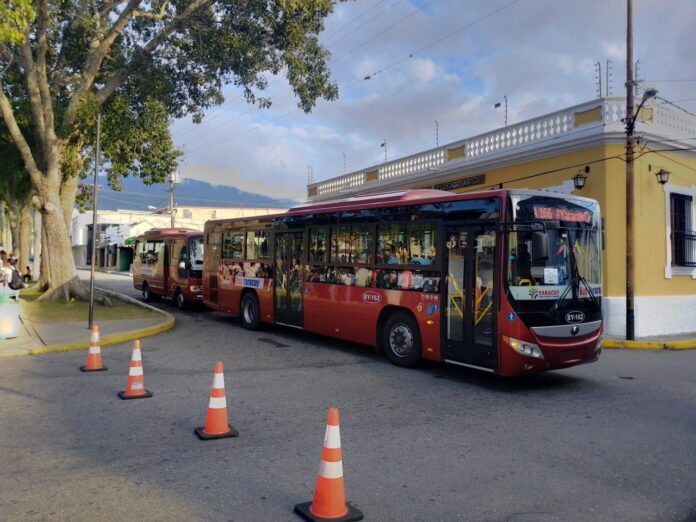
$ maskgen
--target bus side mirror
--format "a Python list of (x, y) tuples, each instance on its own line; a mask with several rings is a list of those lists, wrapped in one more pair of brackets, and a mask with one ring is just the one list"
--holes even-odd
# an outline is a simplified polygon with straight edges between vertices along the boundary
[(549, 255), (549, 238), (547, 232), (534, 231), (532, 239), (532, 246), (533, 256), (534, 260), (544, 260), (548, 259)]

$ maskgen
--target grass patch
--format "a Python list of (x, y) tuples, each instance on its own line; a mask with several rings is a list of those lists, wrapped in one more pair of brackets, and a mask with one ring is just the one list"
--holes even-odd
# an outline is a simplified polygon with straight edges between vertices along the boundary
[[(89, 303), (78, 301), (67, 304), (59, 302), (47, 301), (36, 301), (42, 292), (36, 288), (23, 289), (20, 294), (23, 313), (31, 322), (44, 323), (87, 321), (89, 313)], [(95, 322), (109, 320), (148, 319), (162, 317), (159, 313), (110, 297), (113, 306), (109, 307), (95, 304), (94, 309)]]

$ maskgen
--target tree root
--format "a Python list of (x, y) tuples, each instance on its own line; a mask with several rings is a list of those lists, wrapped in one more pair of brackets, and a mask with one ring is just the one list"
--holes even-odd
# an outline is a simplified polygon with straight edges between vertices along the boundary
[[(50, 289), (40, 296), (37, 300), (42, 301), (58, 301), (68, 303), (73, 300), (86, 301), (90, 301), (90, 294), (89, 289), (84, 286), (80, 281), (79, 277), (76, 276), (62, 285), (55, 288)], [(112, 306), (110, 299), (102, 293), (95, 291), (94, 297), (95, 303), (107, 306)]]

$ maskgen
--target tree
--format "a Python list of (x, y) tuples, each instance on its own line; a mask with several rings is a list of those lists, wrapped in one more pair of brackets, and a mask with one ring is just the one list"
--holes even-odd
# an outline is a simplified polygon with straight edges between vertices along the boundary
[(29, 211), (33, 190), (17, 148), (11, 139), (5, 126), (0, 124), (0, 210), (5, 211), (2, 204), (6, 207), (12, 238), (12, 253), (19, 255), (21, 266), (28, 262), (29, 238), (27, 227), (27, 221), (29, 217)]
[(19, 44), (25, 42), (25, 33), (36, 14), (31, 0), (0, 0), (0, 42), (6, 42), (15, 44)]
[[(262, 94), (267, 85), (266, 75), (284, 72), (304, 111), (309, 112), (318, 98), (336, 99), (338, 89), (330, 80), (327, 65), (328, 52), (317, 41), (325, 20), (338, 0), (35, 0), (36, 18), (26, 30), (21, 41), (10, 39), (0, 46), (0, 58), (5, 65), (0, 82), (0, 110), (11, 136), (20, 153), (36, 195), (36, 202), (42, 216), (44, 248), (52, 254), (41, 270), (48, 290), (43, 298), (85, 297), (84, 290), (78, 283), (68, 236), (68, 227), (85, 156), (91, 148), (94, 116), (99, 110), (106, 115), (105, 132), (110, 124), (121, 139), (117, 147), (104, 138), (110, 181), (117, 184), (119, 177), (133, 172), (155, 182), (176, 158), (169, 136), (140, 127), (147, 141), (132, 139), (129, 128), (123, 129), (123, 118), (163, 118), (189, 115), (200, 122), (204, 109), (223, 102), (222, 87), (231, 81), (242, 88), (247, 101), (267, 108), (271, 101)], [(24, 106), (28, 107), (30, 133), (23, 131), (16, 118)]]

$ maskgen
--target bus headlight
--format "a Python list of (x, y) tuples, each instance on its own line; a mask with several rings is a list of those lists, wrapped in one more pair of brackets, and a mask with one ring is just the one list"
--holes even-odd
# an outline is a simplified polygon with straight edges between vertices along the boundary
[(543, 353), (541, 351), (538, 345), (527, 341), (524, 341), (509, 337), (505, 336), (504, 335), (503, 339), (507, 344), (517, 352), (521, 354), (526, 356), (540, 359), (544, 359)]
[(202, 290), (202, 286), (198, 285), (191, 285), (190, 287), (190, 291), (193, 293), (200, 293)]

